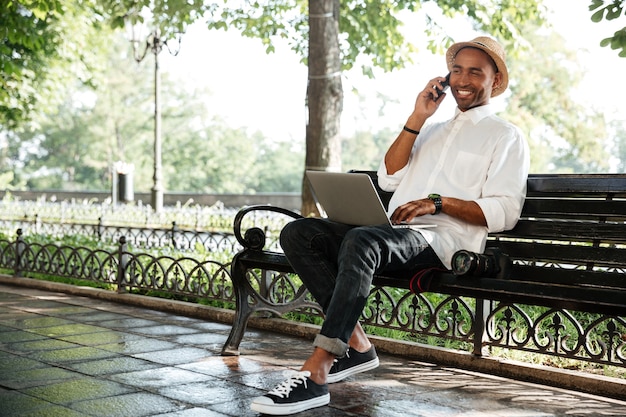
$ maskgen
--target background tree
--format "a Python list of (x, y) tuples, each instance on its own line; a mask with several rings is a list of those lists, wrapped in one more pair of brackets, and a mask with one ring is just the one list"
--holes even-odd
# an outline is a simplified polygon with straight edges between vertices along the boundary
[(342, 162), (344, 170), (377, 170), (382, 159), (391, 142), (398, 134), (397, 130), (389, 128), (385, 128), (381, 130), (373, 131), (369, 129), (356, 131), (354, 135), (350, 137), (343, 138), (342, 143)]
[[(415, 47), (404, 39), (400, 15), (405, 11), (416, 12), (425, 4), (434, 6), (433, 2), (419, 1), (354, 0), (342, 2), (316, 2), (315, 6), (323, 6), (322, 15), (331, 10), (334, 31), (320, 30), (322, 36), (332, 36), (338, 39), (310, 39), (309, 2), (302, 0), (269, 0), (251, 3), (130, 0), (94, 0), (83, 2), (44, 0), (17, 3), (9, 0), (0, 0), (2, 8), (0, 31), (0, 74), (4, 89), (0, 90), (0, 125), (5, 131), (3, 140), (12, 141), (5, 149), (4, 156), (30, 150), (25, 144), (41, 144), (42, 136), (15, 135), (20, 131), (6, 129), (32, 119), (33, 110), (55, 114), (50, 109), (62, 102), (54, 97), (66, 98), (66, 94), (58, 94), (59, 85), (66, 85), (69, 76), (86, 84), (97, 85), (100, 79), (94, 76), (101, 63), (100, 46), (109, 39), (101, 22), (109, 20), (118, 29), (130, 22), (144, 20), (142, 9), (150, 7), (155, 18), (154, 23), (164, 36), (182, 32), (192, 22), (202, 17), (207, 19), (209, 28), (234, 28), (246, 36), (259, 38), (270, 52), (277, 37), (288, 39), (292, 48), (308, 63), (311, 48), (322, 45), (336, 45), (325, 58), (327, 63), (340, 63), (340, 70), (344, 71), (360, 63), (365, 73), (370, 73), (373, 65), (388, 70), (401, 67), (414, 55)], [(515, 48), (509, 47), (509, 52), (519, 51), (527, 32), (519, 30), (523, 21), (542, 22), (541, 0), (476, 0), (461, 2), (454, 0), (437, 1), (437, 7), (445, 16), (466, 15), (479, 30), (491, 33)], [(331, 123), (310, 130), (321, 132), (314, 137), (307, 128), (307, 153), (311, 141), (319, 148), (311, 157), (307, 154), (306, 164), (324, 169), (336, 164), (332, 156), (339, 153)], [(424, 13), (423, 31), (430, 40), (430, 49), (442, 51), (451, 41), (443, 29), (445, 23)], [(137, 146), (130, 131), (120, 135), (122, 121), (115, 121), (107, 143), (112, 148), (111, 159), (126, 152), (126, 147)], [(621, 16), (623, 1), (604, 2), (592, 1), (589, 10), (595, 10), (594, 19), (604, 20)], [(309, 118), (309, 123), (325, 123), (330, 120), (338, 122), (341, 111), (341, 99), (328, 106), (320, 107), (307, 100), (311, 112), (329, 112), (323, 117)], [(581, 141), (578, 145), (561, 147), (561, 159), (576, 158), (593, 148)], [(307, 90), (331, 93), (332, 98), (341, 97), (341, 83), (328, 84), (322, 88)], [(550, 127), (552, 136), (574, 142), (585, 137), (565, 136), (556, 123)], [(519, 103), (517, 115), (527, 110), (526, 104), (538, 106), (529, 94), (527, 103)], [(75, 130), (85, 134), (99, 129), (93, 126), (88, 129)], [(138, 161), (150, 152), (138, 152), (134, 155)], [(79, 118), (60, 118), (76, 123)], [(142, 120), (149, 123), (148, 110)], [(104, 115), (98, 126), (109, 120)]]
[(616, 165), (615, 169), (618, 172), (626, 173), (626, 121), (621, 123), (615, 122), (610, 126), (614, 136), (614, 143), (612, 147), (612, 154), (616, 161)]
[[(152, 66), (150, 61), (136, 65), (129, 55), (128, 41), (121, 36), (111, 39), (112, 47), (96, 91), (76, 82), (58, 91), (64, 102), (55, 112), (33, 120), (32, 126), (7, 135), (2, 157), (6, 164), (0, 165), (0, 179), (4, 188), (13, 188), (83, 190), (105, 190), (111, 187), (111, 166), (118, 161), (133, 164), (135, 168), (134, 183), (137, 189), (149, 189), (151, 185), (153, 131), (151, 110), (153, 105)], [(166, 187), (173, 191), (209, 193), (245, 193), (300, 190), (299, 176), (304, 158), (304, 151), (287, 143), (275, 143), (254, 130), (229, 128), (219, 117), (207, 118), (208, 111), (205, 102), (211, 93), (203, 89), (183, 88), (183, 80), (171, 78), (164, 73), (162, 87), (164, 96), (168, 97), (163, 109), (164, 177)]]
[(575, 51), (567, 48), (566, 41), (561, 35), (543, 30), (530, 22), (519, 26), (526, 34), (526, 38), (533, 47), (509, 62), (510, 69), (515, 75), (510, 84), (510, 92), (504, 117), (519, 126), (525, 133), (531, 148), (532, 161), (531, 172), (597, 172), (606, 172), (609, 168), (606, 138), (608, 134), (605, 128), (603, 115), (592, 108), (579, 104), (572, 99), (572, 91), (580, 84), (582, 75), (578, 69), (578, 59)]
[[(76, 189), (71, 183), (78, 183), (82, 188), (103, 190), (110, 187), (110, 168), (115, 161), (135, 162), (139, 165), (150, 154), (147, 147), (141, 150), (137, 136), (143, 134), (144, 129), (150, 127), (150, 80), (138, 66), (127, 64), (130, 58), (127, 53), (114, 52), (102, 58), (97, 80), (97, 92), (77, 80), (58, 88), (56, 93), (62, 105), (48, 111), (45, 117), (34, 116), (31, 123), (15, 130), (14, 140), (26, 145), (36, 141), (37, 146), (22, 146), (21, 158), (24, 162), (23, 168), (17, 171), (28, 186), (33, 188)], [(120, 50), (120, 42), (110, 36), (113, 51), (128, 51), (127, 41)], [(80, 173), (75, 172), (79, 166), (83, 168)], [(48, 167), (57, 167), (52, 172)]]
[[(612, 21), (626, 16), (625, 0), (592, 0), (588, 10), (593, 12), (591, 19), (593, 22)], [(626, 26), (617, 31), (611, 36), (601, 40), (600, 45), (619, 51), (619, 57), (626, 57)]]
[(33, 0), (29, 1), (0, 0), (0, 92), (0, 129), (9, 129), (17, 127), (30, 120), (35, 113), (50, 110), (62, 102), (57, 99), (58, 89), (67, 83), (79, 82), (94, 85), (94, 77), (99, 71), (99, 54), (103, 49), (110, 30), (107, 26), (101, 26), (102, 20), (95, 17), (92, 1)]
[[(339, 171), (341, 167), (341, 158), (340, 121), (343, 99), (343, 91), (341, 81), (341, 58), (339, 40), (339, 24), (340, 0), (320, 0), (318, 1), (309, 1), (309, 35), (307, 100), (308, 118), (306, 126), (306, 146), (305, 169)], [(319, 214), (306, 178), (303, 178), (302, 193), (303, 197), (302, 214)]]

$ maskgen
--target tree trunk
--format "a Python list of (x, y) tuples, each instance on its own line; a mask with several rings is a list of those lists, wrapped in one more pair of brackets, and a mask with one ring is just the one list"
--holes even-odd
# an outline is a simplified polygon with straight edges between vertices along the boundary
[[(341, 79), (341, 59), (339, 45), (339, 16), (340, 0), (309, 0), (309, 24), (310, 28), (309, 39), (307, 103), (308, 111), (308, 119), (306, 129), (306, 169), (326, 171), (341, 171), (341, 143), (339, 132), (343, 98)], [(308, 180), (304, 177), (302, 191), (302, 214), (306, 216), (318, 213), (309, 187)]]

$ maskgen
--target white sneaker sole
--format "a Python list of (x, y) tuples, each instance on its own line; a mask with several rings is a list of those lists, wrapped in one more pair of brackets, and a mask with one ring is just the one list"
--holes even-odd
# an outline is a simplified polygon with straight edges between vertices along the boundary
[(325, 395), (296, 403), (277, 404), (271, 403), (263, 403), (267, 400), (272, 401), (266, 397), (260, 397), (254, 400), (251, 404), (251, 409), (254, 411), (270, 415), (288, 415), (323, 406), (328, 405), (330, 401), (330, 394), (325, 394)]
[(329, 374), (326, 382), (330, 384), (342, 381), (350, 376), (377, 368), (379, 365), (379, 358), (377, 357), (369, 361), (333, 374)]

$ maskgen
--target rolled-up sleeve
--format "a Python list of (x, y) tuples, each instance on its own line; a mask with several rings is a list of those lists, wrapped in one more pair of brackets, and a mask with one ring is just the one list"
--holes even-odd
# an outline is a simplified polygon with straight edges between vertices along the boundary
[(512, 229), (519, 219), (526, 195), (527, 179), (530, 165), (529, 158), (528, 144), (519, 129), (513, 127), (511, 134), (501, 140), (497, 147), (496, 154), (488, 173), (487, 179), (482, 189), (481, 197), (475, 201), (481, 207), (487, 222), (488, 232), (497, 232)]
[(396, 190), (402, 179), (405, 175), (408, 169), (408, 164), (400, 170), (393, 174), (387, 174), (387, 168), (385, 163), (383, 159), (380, 164), (377, 172), (378, 184), (381, 189), (385, 191), (392, 192)]

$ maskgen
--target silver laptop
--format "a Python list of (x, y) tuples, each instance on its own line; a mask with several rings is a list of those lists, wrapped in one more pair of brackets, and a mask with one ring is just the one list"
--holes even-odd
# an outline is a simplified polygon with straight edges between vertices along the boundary
[(306, 175), (312, 186), (314, 196), (323, 214), (331, 220), (342, 223), (359, 226), (389, 224), (394, 227), (409, 227), (413, 228), (436, 227), (434, 224), (412, 223), (393, 225), (388, 217), (385, 209), (370, 176), (362, 173), (341, 173), (307, 170)]

